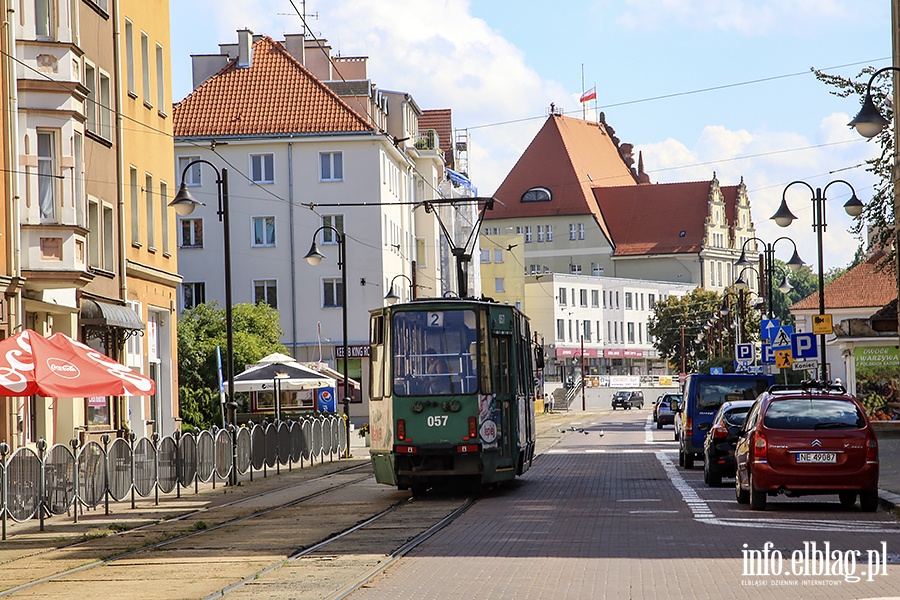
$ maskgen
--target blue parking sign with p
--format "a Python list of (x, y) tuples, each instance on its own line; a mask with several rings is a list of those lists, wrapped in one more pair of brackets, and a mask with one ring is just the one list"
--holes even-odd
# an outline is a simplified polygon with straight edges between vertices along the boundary
[(742, 343), (737, 345), (736, 354), (736, 360), (741, 361), (753, 361), (755, 357), (754, 345), (750, 343)]
[(818, 359), (818, 347), (816, 343), (815, 334), (811, 333), (795, 333), (791, 335), (791, 344), (792, 356), (795, 361), (814, 360)]
[(774, 364), (775, 362), (774, 348), (773, 348), (772, 344), (767, 343), (762, 345), (762, 364)]

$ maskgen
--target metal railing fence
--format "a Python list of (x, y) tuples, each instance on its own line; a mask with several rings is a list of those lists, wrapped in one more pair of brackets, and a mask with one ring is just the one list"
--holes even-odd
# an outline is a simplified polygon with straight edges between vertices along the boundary
[(57, 444), (48, 449), (45, 440), (39, 440), (35, 447), (22, 447), (11, 453), (8, 444), (0, 443), (0, 520), (2, 524), (2, 540), (6, 540), (8, 519), (19, 523), (38, 518), (43, 532), (47, 516), (71, 514), (76, 522), (85, 509), (96, 509), (102, 502), (108, 515), (110, 501), (122, 502), (130, 499), (131, 509), (135, 509), (136, 497), (147, 498), (152, 496), (158, 505), (160, 493), (181, 495), (181, 490), (193, 487), (196, 494), (201, 483), (227, 482), (232, 475), (248, 475), (251, 481), (255, 472), (262, 471), (264, 478), (272, 468), (279, 472), (281, 467), (306, 466), (343, 456), (348, 443), (342, 417), (338, 415), (317, 415), (294, 421), (283, 421), (185, 433), (177, 432), (172, 436), (135, 439), (102, 437), (101, 443), (90, 441), (82, 446), (74, 439), (69, 445)]

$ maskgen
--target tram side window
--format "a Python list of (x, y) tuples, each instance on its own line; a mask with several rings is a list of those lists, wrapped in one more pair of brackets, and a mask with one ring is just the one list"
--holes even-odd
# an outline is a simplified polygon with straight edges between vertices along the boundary
[(381, 400), (385, 394), (384, 336), (383, 328), (385, 320), (383, 316), (379, 315), (371, 318), (370, 343), (370, 400)]
[(394, 395), (402, 396), (458, 394), (471, 394), (477, 392), (478, 372), (477, 364), (478, 332), (475, 312), (471, 310), (440, 310), (401, 311), (393, 313), (393, 361), (392, 370)]

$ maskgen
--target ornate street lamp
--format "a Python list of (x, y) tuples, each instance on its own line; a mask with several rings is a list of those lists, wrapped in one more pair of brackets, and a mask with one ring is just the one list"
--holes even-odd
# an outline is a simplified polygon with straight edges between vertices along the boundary
[(315, 239), (320, 231), (330, 230), (334, 235), (339, 247), (338, 267), (341, 271), (341, 286), (342, 330), (343, 340), (342, 344), (343, 356), (343, 376), (344, 396), (342, 400), (345, 425), (346, 446), (345, 453), (346, 458), (350, 458), (350, 417), (349, 413), (350, 395), (348, 361), (349, 357), (348, 336), (347, 278), (346, 253), (346, 235), (334, 227), (327, 225), (323, 225), (314, 232), (310, 249), (304, 257), (310, 265), (317, 266), (325, 256), (319, 252)]
[(398, 277), (403, 277), (408, 281), (410, 286), (410, 293), (409, 295), (411, 299), (415, 299), (415, 288), (411, 279), (404, 274), (398, 274), (391, 279), (388, 293), (384, 296), (384, 300), (389, 304), (393, 305), (401, 299), (394, 291), (394, 283)]
[[(851, 198), (844, 204), (844, 208), (848, 215), (855, 217), (861, 215), (864, 205), (858, 198), (852, 185), (846, 181), (838, 179), (830, 182), (822, 188), (814, 188), (804, 181), (793, 181), (785, 187), (781, 204), (778, 211), (770, 218), (782, 227), (788, 227), (796, 217), (789, 209), (786, 200), (786, 193), (789, 188), (797, 184), (805, 186), (812, 192), (811, 200), (813, 204), (813, 221), (812, 225), (817, 234), (818, 264), (818, 287), (819, 315), (825, 315), (824, 285), (823, 244), (823, 233), (827, 225), (825, 218), (825, 209), (826, 193), (829, 187), (836, 183), (842, 183), (851, 189)], [(827, 380), (827, 371), (825, 334), (820, 334), (820, 346), (821, 378), (823, 382)]]
[(185, 179), (189, 168), (197, 164), (206, 164), (215, 170), (218, 202), (217, 213), (219, 221), (223, 223), (224, 253), (224, 276), (226, 323), (226, 356), (228, 425), (230, 425), (232, 437), (232, 466), (230, 474), (230, 484), (237, 485), (237, 460), (235, 439), (236, 435), (236, 410), (237, 404), (234, 399), (234, 361), (231, 265), (231, 250), (228, 183), (228, 173), (226, 168), (219, 169), (212, 163), (204, 159), (197, 159), (188, 163), (183, 169), (179, 191), (169, 205), (181, 216), (190, 215), (196, 207), (204, 204), (194, 199), (188, 190)]

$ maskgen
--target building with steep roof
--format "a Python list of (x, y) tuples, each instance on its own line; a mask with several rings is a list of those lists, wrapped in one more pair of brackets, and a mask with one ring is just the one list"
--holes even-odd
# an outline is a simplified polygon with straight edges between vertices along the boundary
[[(652, 184), (643, 169), (642, 156), (635, 162), (632, 144), (622, 143), (602, 114), (598, 123), (561, 115), (552, 108), (548, 118), (493, 196), (502, 203), (487, 215), (482, 229), (482, 245), (490, 245), (492, 237), (521, 234), (524, 241), (524, 270), (528, 275), (565, 274), (673, 283), (723, 292), (734, 280), (733, 264), (744, 248), (750, 255), (758, 253), (747, 191), (743, 181), (736, 185), (722, 186), (714, 174), (709, 181)], [(612, 362), (597, 360), (593, 365), (606, 373), (614, 367)], [(552, 321), (568, 321), (566, 307), (557, 306), (560, 313)], [(628, 375), (633, 364), (614, 365)], [(552, 366), (555, 349), (547, 349)], [(757, 278), (751, 278), (751, 288), (758, 288)], [(639, 364), (636, 368), (647, 368), (653, 365)], [(598, 357), (604, 356), (601, 342)]]
[[(295, 360), (324, 361), (342, 369), (342, 267), (346, 269), (350, 376), (368, 385), (368, 309), (380, 306), (390, 285), (403, 300), (410, 299), (411, 289), (394, 278), (403, 274), (429, 295), (439, 295), (445, 279), (439, 249), (440, 232), (433, 213), (415, 209), (418, 203), (435, 197), (445, 177), (441, 147), (419, 142), (421, 110), (408, 93), (379, 91), (367, 78), (365, 57), (331, 57), (327, 42), (291, 35), (280, 41), (241, 30), (236, 44), (220, 44), (220, 54), (193, 56), (195, 89), (174, 107), (177, 176), (205, 206), (179, 220), (178, 261), (183, 279), (180, 308), (210, 301), (225, 302), (222, 257), (224, 231), (216, 216), (217, 194), (215, 173), (205, 164), (190, 164), (203, 159), (228, 172), (233, 303), (264, 302), (278, 309), (284, 334), (281, 339)], [(327, 258), (317, 267), (310, 267), (302, 256), (314, 238)], [(346, 240), (346, 261), (339, 265), (336, 229)], [(351, 416), (360, 421), (368, 414), (367, 405), (352, 405)]]
[[(893, 264), (885, 261), (885, 251), (879, 250), (869, 254), (864, 260), (827, 284), (824, 289), (825, 312), (833, 317), (834, 333), (826, 337), (826, 359), (831, 379), (838, 377), (849, 384), (851, 391), (856, 393), (856, 363), (864, 349), (883, 348), (897, 361), (897, 349), (898, 343), (896, 321), (897, 290)], [(800, 332), (813, 332), (813, 316), (819, 314), (819, 290), (788, 307), (795, 320), (795, 331)], [(886, 326), (881, 325), (882, 320), (888, 321)]]

